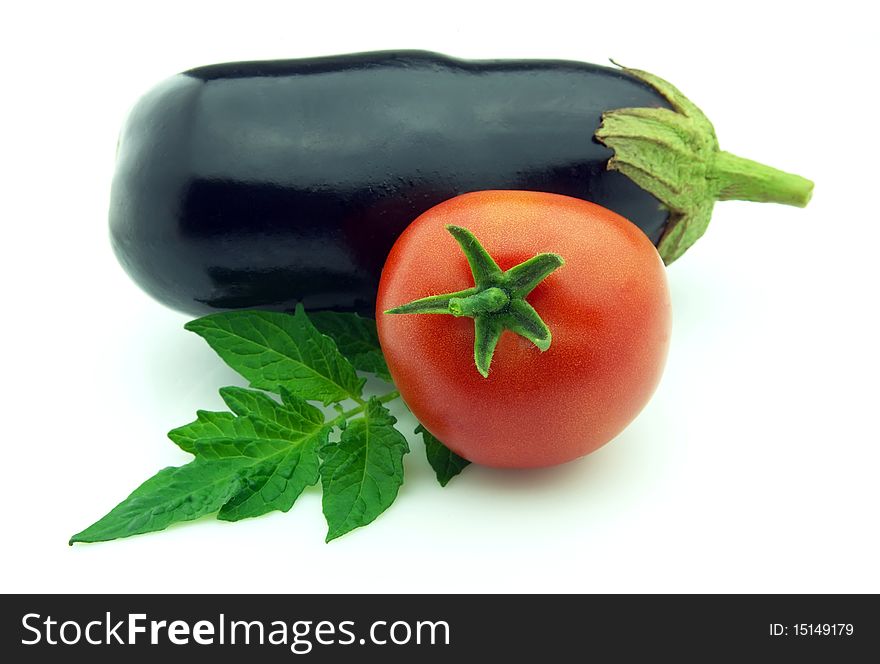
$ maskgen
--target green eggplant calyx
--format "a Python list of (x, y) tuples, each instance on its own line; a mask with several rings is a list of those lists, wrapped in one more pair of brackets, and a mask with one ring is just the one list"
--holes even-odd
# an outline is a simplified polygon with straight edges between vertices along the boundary
[(383, 312), (387, 314), (447, 314), (459, 317), (466, 316), (474, 319), (474, 359), (477, 370), (483, 377), (487, 377), (496, 346), (504, 330), (509, 330), (527, 339), (543, 352), (550, 347), (552, 336), (550, 330), (537, 312), (524, 298), (549, 275), (564, 264), (563, 257), (552, 253), (541, 253), (505, 271), (500, 268), (471, 232), (463, 228), (451, 225), (445, 227), (459, 244), (470, 266), (475, 285), (464, 290), (421, 298)]
[(672, 108), (621, 108), (606, 112), (594, 137), (614, 152), (607, 165), (608, 170), (619, 171), (658, 199), (669, 210), (669, 221), (657, 247), (666, 265), (677, 259), (704, 234), (709, 223), (715, 202), (719, 200), (745, 200), (757, 202), (772, 202), (803, 207), (809, 202), (814, 184), (809, 180), (720, 150), (713, 125), (702, 111), (670, 83), (648, 72), (624, 68), (624, 72), (652, 87), (668, 101)]

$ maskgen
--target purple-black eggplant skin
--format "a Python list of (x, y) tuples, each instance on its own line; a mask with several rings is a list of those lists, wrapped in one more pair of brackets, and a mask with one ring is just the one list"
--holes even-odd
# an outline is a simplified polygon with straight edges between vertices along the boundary
[(626, 107), (670, 107), (657, 91), (620, 70), (570, 61), (467, 61), (421, 51), (392, 51), (296, 60), (234, 63), (201, 67), (170, 78), (143, 97), (134, 107), (120, 136), (110, 209), (111, 240), (120, 262), (142, 288), (165, 305), (195, 315), (231, 308), (292, 309), (299, 300), (308, 308), (373, 313), (379, 276), (387, 253), (402, 230), (423, 211), (461, 193), (490, 189), (538, 190), (577, 197), (603, 205), (636, 223), (656, 244), (669, 217), (657, 200), (622, 174), (605, 169), (612, 152), (593, 138), (605, 111)]

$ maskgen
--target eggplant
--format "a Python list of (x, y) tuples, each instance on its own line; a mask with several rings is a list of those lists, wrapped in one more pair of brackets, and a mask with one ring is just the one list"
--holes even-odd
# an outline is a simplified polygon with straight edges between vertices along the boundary
[[(134, 106), (120, 136), (110, 204), (111, 243), (122, 266), (145, 291), (167, 306), (195, 315), (230, 308), (292, 309), (298, 301), (307, 308), (373, 313), (379, 275), (392, 243), (409, 223), (428, 208), (461, 193), (490, 189), (519, 189), (551, 192), (589, 200), (616, 211), (639, 226), (658, 246), (669, 263), (703, 231), (715, 199), (729, 196), (719, 189), (723, 176), (697, 167), (721, 154), (698, 117), (695, 137), (687, 138), (690, 103), (666, 82), (643, 72), (564, 61), (467, 61), (422, 51), (390, 51), (295, 60), (217, 64), (186, 71), (161, 83)], [(805, 205), (811, 185), (808, 181), (741, 159), (728, 168), (737, 197)], [(757, 167), (760, 177), (736, 175), (736, 171)], [(711, 191), (681, 196), (711, 181)], [(694, 154), (682, 162), (682, 149)]]

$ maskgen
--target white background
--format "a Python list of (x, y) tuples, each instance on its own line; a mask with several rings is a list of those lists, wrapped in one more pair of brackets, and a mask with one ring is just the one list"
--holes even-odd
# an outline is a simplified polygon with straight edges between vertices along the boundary
[[(214, 2), (12, 4), (3, 10), (2, 29), (2, 262), (2, 534), (0, 588), (3, 592), (314, 591), (698, 591), (880, 592), (878, 381), (878, 150), (876, 79), (880, 33), (869, 3), (749, 3), (599, 2)], [(191, 420), (197, 408), (220, 409), (217, 387), (238, 382), (199, 338), (181, 329), (187, 318), (152, 301), (129, 280), (112, 255), (107, 236), (107, 212), (116, 138), (129, 106), (156, 82), (180, 70), (217, 61), (294, 57), (402, 47), (431, 49), (462, 57), (554, 57), (605, 63), (609, 57), (666, 77), (697, 102), (714, 122), (724, 149), (815, 179), (815, 197), (807, 210), (734, 202), (718, 204), (708, 235), (669, 271), (675, 316), (672, 348), (662, 385), (647, 409), (618, 439), (588, 458), (554, 469), (514, 473), (472, 467), (443, 490), (435, 483), (417, 440), (406, 462), (407, 479), (397, 502), (372, 525), (326, 545), (318, 490), (307, 491), (291, 512), (230, 524), (208, 519), (113, 543), (67, 547), (67, 538), (102, 515), (157, 469), (188, 460), (165, 436), (166, 430)]]

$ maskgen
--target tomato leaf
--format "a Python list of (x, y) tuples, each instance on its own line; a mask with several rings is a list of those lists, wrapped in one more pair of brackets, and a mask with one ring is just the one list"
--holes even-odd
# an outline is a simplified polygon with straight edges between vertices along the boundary
[(141, 485), (127, 498), (96, 523), (70, 538), (70, 543), (106, 541), (164, 529), (173, 523), (192, 520), (218, 511), (234, 495), (243, 487), (242, 463), (235, 459), (229, 459), (222, 462), (210, 462), (196, 460), (184, 466), (165, 468)]
[(222, 460), (235, 459), (248, 466), (244, 483), (220, 510), (217, 516), (219, 520), (234, 521), (254, 517), (273, 511), (288, 512), (305, 488), (316, 484), (319, 478), (319, 462), (317, 449), (328, 440), (329, 428), (322, 428), (293, 443), (281, 440), (265, 441), (230, 440), (226, 441), (214, 440), (207, 448), (200, 450), (201, 458)]
[(429, 463), (435, 472), (438, 481), (441, 486), (445, 487), (452, 478), (460, 473), (470, 462), (449, 449), (420, 424), (414, 431), (421, 434), (425, 445), (426, 455)]
[(189, 424), (174, 429), (168, 433), (168, 437), (186, 452), (196, 454), (196, 444), (212, 439), (283, 439), (296, 434), (311, 431), (324, 423), (324, 417), (321, 411), (282, 389), (283, 404), (279, 404), (264, 393), (236, 387), (225, 387), (220, 390), (221, 396), (232, 412), (197, 411), (197, 419)]
[(148, 480), (103, 518), (71, 539), (71, 543), (104, 541), (163, 529), (175, 522), (186, 521), (217, 512), (219, 519), (232, 521), (260, 515), (275, 510), (288, 511), (305, 488), (316, 483), (319, 478), (318, 448), (327, 441), (330, 429), (319, 410), (285, 391), (283, 403), (279, 403), (262, 393), (235, 387), (221, 389), (221, 394), (234, 413), (199, 412), (197, 421), (169, 432), (169, 437), (184, 449), (194, 454), (197, 459), (184, 466), (164, 469)]
[[(235, 311), (205, 317), (189, 323), (186, 328), (202, 336), (227, 363), (250, 381), (252, 386), (280, 394), (280, 402), (262, 391), (230, 386), (219, 391), (230, 412), (197, 411), (197, 419), (168, 433), (169, 439), (196, 458), (185, 466), (165, 468), (141, 485), (100, 520), (71, 538), (69, 543), (105, 541), (164, 529), (172, 524), (216, 513), (218, 519), (233, 521), (275, 511), (288, 511), (305, 488), (323, 479), (323, 509), (329, 525), (327, 541), (374, 520), (393, 502), (403, 481), (403, 455), (409, 451), (406, 439), (394, 428), (396, 420), (381, 403), (399, 397), (396, 391), (364, 401), (361, 397), (364, 380), (358, 377), (348, 355), (359, 369), (388, 377), (373, 321), (345, 315), (324, 315), (323, 325), (342, 345), (345, 356), (330, 337), (317, 330), (300, 306), (294, 315), (257, 311)], [(326, 421), (325, 414), (307, 401), (333, 404), (338, 415)], [(328, 442), (334, 426), (342, 430), (339, 443)], [(358, 405), (347, 410), (340, 402), (352, 398)]]
[(323, 511), (328, 524), (327, 542), (371, 522), (392, 504), (404, 480), (403, 457), (410, 450), (406, 439), (394, 426), (396, 420), (377, 398), (371, 398), (362, 417), (350, 421), (342, 432), (339, 442), (324, 445), (320, 452), (323, 462), (320, 470), (323, 489)]
[(287, 392), (283, 392), (284, 403), (280, 404), (264, 394), (241, 388), (227, 387), (220, 391), (229, 408), (239, 416), (235, 419), (241, 432), (249, 426), (253, 434), (230, 437), (206, 435), (192, 439), (193, 453), (199, 458), (209, 460), (239, 459), (247, 468), (246, 482), (219, 511), (218, 519), (233, 521), (256, 516), (272, 511), (288, 511), (305, 488), (317, 483), (319, 476), (318, 447), (327, 441), (330, 430), (319, 410)]
[(342, 355), (346, 357), (357, 370), (375, 374), (387, 382), (391, 382), (391, 377), (380, 347), (375, 320), (352, 313), (344, 313), (326, 311), (310, 314), (310, 318), (315, 327), (323, 334), (333, 339)]
[(211, 315), (189, 322), (185, 328), (203, 337), (228, 365), (247, 379), (253, 387), (279, 393), (283, 387), (291, 394), (307, 399), (320, 401), (326, 405), (349, 398), (357, 399), (361, 396), (364, 379), (358, 377), (353, 366), (337, 349), (332, 339), (320, 333), (310, 322), (300, 304), (293, 315), (263, 311), (231, 311)]

